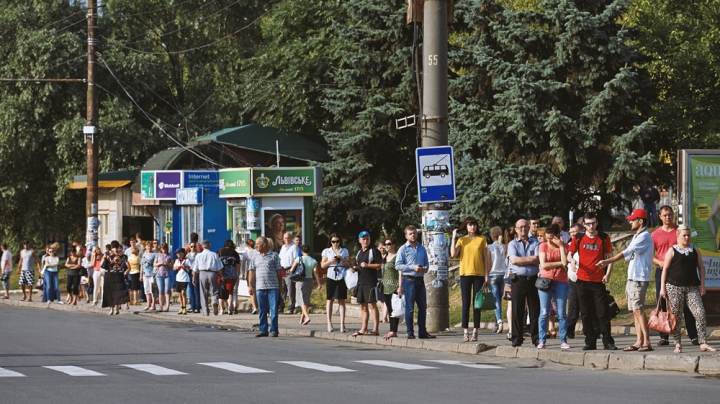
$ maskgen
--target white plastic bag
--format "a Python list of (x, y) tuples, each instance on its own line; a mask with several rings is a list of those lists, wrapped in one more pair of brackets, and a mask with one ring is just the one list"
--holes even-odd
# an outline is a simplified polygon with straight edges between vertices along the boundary
[(352, 289), (356, 287), (358, 282), (358, 275), (359, 275), (357, 271), (353, 272), (351, 270), (347, 270), (345, 273), (345, 277), (344, 277), (346, 285), (348, 289)]
[(405, 301), (403, 297), (401, 297), (397, 294), (392, 294), (392, 310), (391, 317), (396, 318), (404, 318), (405, 314)]

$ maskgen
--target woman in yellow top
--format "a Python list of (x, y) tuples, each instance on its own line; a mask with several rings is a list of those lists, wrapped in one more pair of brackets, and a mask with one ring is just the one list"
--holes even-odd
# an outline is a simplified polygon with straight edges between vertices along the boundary
[(130, 281), (130, 297), (132, 302), (131, 305), (137, 306), (141, 305), (138, 299), (139, 292), (143, 287), (142, 281), (140, 279), (140, 269), (141, 259), (139, 255), (139, 249), (136, 247), (132, 247), (131, 252), (128, 258)]
[(489, 270), (491, 266), (491, 259), (486, 238), (477, 233), (478, 223), (474, 217), (467, 217), (460, 228), (467, 231), (467, 235), (457, 239), (458, 229), (454, 229), (451, 244), (451, 254), (453, 258), (460, 255), (460, 270), (462, 305), (462, 327), (464, 331), (463, 342), (476, 341), (480, 319), (480, 310), (473, 309), (474, 330), (470, 339), (468, 335), (469, 310), (473, 305), (475, 296), (489, 280)]

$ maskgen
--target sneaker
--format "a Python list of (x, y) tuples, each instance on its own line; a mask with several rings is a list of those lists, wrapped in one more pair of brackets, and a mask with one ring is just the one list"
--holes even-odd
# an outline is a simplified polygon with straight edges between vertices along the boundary
[(569, 349), (571, 348), (570, 344), (566, 343), (562, 343), (560, 347), (562, 348), (560, 349)]
[(541, 342), (542, 343), (538, 343), (537, 348), (540, 349), (545, 349), (545, 343)]
[(691, 344), (697, 346), (701, 345), (700, 344), (698, 339), (696, 337), (695, 339), (691, 339)]
[(253, 315), (259, 314), (258, 313), (258, 309), (253, 309), (251, 313)]
[(219, 311), (219, 307), (218, 303), (213, 303), (213, 312), (215, 316), (217, 316)]
[(492, 333), (498, 333), (499, 326), (496, 323), (492, 329)]
[(509, 332), (506, 337), (508, 339), (506, 340), (512, 341), (512, 334)]

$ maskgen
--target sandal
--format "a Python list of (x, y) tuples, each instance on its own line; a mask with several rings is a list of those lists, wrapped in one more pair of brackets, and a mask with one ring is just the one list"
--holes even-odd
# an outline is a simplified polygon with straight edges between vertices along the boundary
[(629, 352), (636, 351), (640, 350), (640, 348), (636, 346), (632, 345), (623, 349), (624, 352)]
[(307, 320), (301, 323), (301, 325), (306, 325), (310, 323), (311, 319), (308, 318)]
[(388, 340), (391, 338), (396, 337), (396, 335), (392, 332), (390, 332), (386, 334), (383, 337), (383, 339)]
[(477, 330), (474, 330), (472, 334), (472, 336), (470, 340), (472, 342), (477, 342), (478, 340), (478, 334)]
[(674, 353), (678, 354), (676, 353), (682, 353), (682, 348), (681, 344), (676, 344), (676, 346), (674, 352)]
[(466, 331), (463, 336), (463, 342), (469, 342), (469, 335), (467, 331)]
[(366, 333), (365, 331), (361, 331), (359, 330), (352, 334), (352, 337), (356, 338), (357, 336), (361, 336), (366, 335)]
[(21, 299), (21, 301), (25, 301), (26, 300), (26, 296), (23, 296)]
[(377, 331), (372, 331), (370, 332), (366, 332), (365, 335), (374, 336), (379, 336), (379, 332)]
[(711, 346), (706, 343), (706, 344), (701, 345), (700, 350), (704, 352), (716, 352), (717, 350)]
[(637, 350), (640, 352), (647, 352), (655, 350), (649, 345), (644, 345)]

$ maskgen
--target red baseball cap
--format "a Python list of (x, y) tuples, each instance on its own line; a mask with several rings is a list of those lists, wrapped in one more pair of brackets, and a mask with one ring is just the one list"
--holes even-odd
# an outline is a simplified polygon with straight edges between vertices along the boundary
[(638, 218), (642, 218), (647, 220), (648, 218), (647, 212), (643, 209), (635, 209), (630, 216), (627, 216), (627, 220), (633, 220)]

